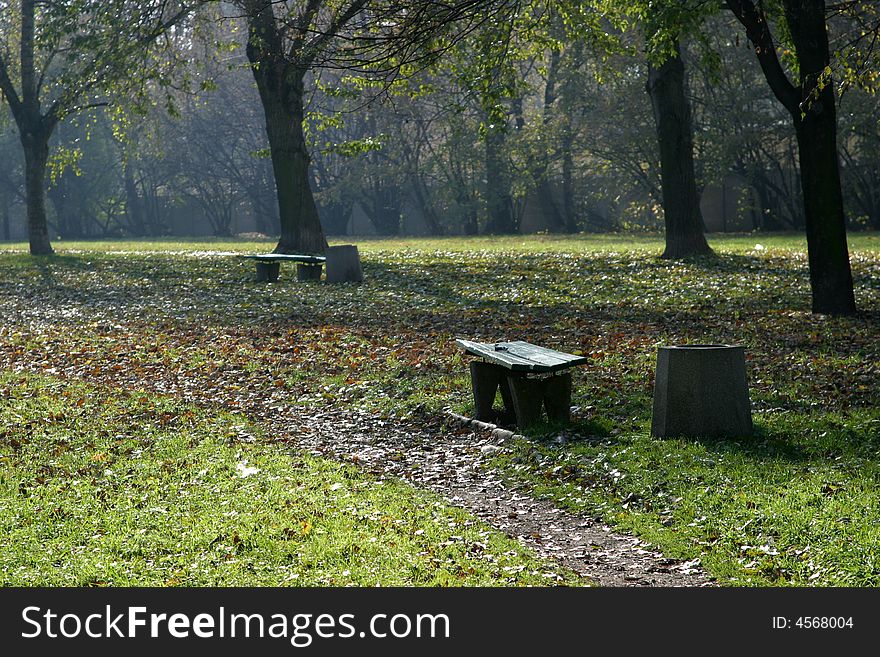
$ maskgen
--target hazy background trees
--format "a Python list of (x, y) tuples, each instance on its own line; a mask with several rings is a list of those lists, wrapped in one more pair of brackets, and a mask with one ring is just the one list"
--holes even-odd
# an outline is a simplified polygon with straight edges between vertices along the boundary
[(50, 144), (60, 124), (90, 109), (110, 105), (112, 95), (138, 95), (149, 79), (161, 80), (165, 69), (181, 55), (174, 46), (185, 48), (190, 39), (179, 37), (187, 32), (183, 22), (191, 14), (191, 4), (184, 0), (152, 0), (141, 2), (122, 0), (93, 0), (40, 2), (33, 0), (4, 1), (0, 2), (0, 92), (15, 124), (24, 164), (25, 205), (31, 254), (38, 255), (52, 254), (45, 200), (45, 180), (51, 157), (62, 163), (67, 153), (50, 148)]
[[(650, 71), (640, 30), (618, 34), (622, 45), (612, 48), (585, 30), (577, 30), (543, 4), (502, 15), (493, 10), (477, 17), (465, 36), (442, 47), (442, 54), (404, 64), (385, 54), (399, 70), (390, 76), (317, 57), (302, 75), (303, 136), (311, 159), (306, 176), (323, 234), (467, 234), (501, 232), (569, 232), (663, 228), (664, 219), (659, 147), (651, 100), (644, 87)], [(117, 236), (280, 234), (279, 207), (264, 111), (246, 53), (249, 17), (241, 4), (223, 3), (224, 20), (214, 22), (213, 35), (178, 55), (185, 63), (175, 79), (148, 83), (150, 103), (135, 112), (118, 104), (59, 115), (46, 168), (48, 236), (64, 239)], [(744, 31), (728, 11), (703, 20), (699, 35), (683, 33), (679, 40), (686, 96), (692, 112), (695, 181), (705, 226), (709, 231), (804, 230), (805, 219), (796, 136), (789, 113), (772, 95)], [(837, 98), (842, 197), (848, 229), (880, 229), (880, 100), (854, 84)], [(7, 102), (0, 109), (0, 238), (27, 238), (24, 163), (20, 140)]]

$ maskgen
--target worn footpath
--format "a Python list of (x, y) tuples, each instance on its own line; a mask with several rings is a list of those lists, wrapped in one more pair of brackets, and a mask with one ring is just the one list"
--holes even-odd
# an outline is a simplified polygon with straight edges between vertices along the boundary
[(226, 378), (216, 371), (209, 377), (186, 377), (177, 372), (163, 375), (157, 371), (146, 377), (118, 364), (110, 368), (97, 368), (74, 361), (64, 362), (53, 356), (50, 367), (44, 354), (19, 352), (0, 346), (0, 368), (34, 371), (132, 390), (144, 390), (173, 395), (197, 404), (230, 406), (247, 413), (261, 423), (273, 440), (326, 457), (353, 463), (380, 477), (397, 477), (434, 492), (523, 543), (538, 554), (551, 559), (581, 575), (586, 583), (604, 586), (710, 586), (713, 582), (697, 562), (669, 560), (636, 538), (617, 533), (594, 518), (569, 513), (544, 500), (535, 499), (516, 486), (508, 484), (489, 464), (492, 455), (505, 448), (505, 436), (485, 430), (463, 427), (445, 417), (421, 423), (388, 421), (367, 414), (335, 410), (306, 411), (283, 403), (280, 392), (266, 390), (264, 395), (241, 389), (237, 373)]

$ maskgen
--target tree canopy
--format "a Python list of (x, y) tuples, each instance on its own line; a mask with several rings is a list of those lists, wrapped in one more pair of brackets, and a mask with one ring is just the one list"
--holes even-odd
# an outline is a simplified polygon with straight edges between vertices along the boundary
[[(51, 253), (44, 201), (44, 180), (49, 151), (49, 140), (61, 120), (86, 109), (108, 104), (111, 94), (127, 95), (140, 90), (152, 78), (160, 78), (168, 60), (149, 57), (161, 38), (171, 41), (175, 30), (184, 31), (183, 22), (193, 8), (184, 0), (156, 0), (144, 2), (83, 0), (39, 2), (35, 0), (0, 3), (0, 89), (17, 126), (25, 157), (29, 236), (32, 254)], [(173, 49), (165, 48), (165, 54), (173, 53)]]

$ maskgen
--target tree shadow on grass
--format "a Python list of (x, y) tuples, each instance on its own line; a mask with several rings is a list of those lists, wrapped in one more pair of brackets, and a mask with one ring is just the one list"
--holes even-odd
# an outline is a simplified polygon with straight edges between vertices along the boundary
[(802, 446), (794, 443), (783, 435), (776, 434), (759, 423), (755, 423), (754, 435), (737, 438), (712, 438), (708, 437), (694, 438), (679, 438), (685, 441), (700, 445), (708, 451), (718, 454), (735, 454), (756, 461), (785, 461), (791, 463), (801, 463), (813, 460), (816, 456), (811, 454)]
[[(76, 305), (84, 315), (110, 312), (118, 320), (194, 322), (220, 329), (258, 327), (266, 332), (339, 326), (379, 335), (450, 334), (477, 340), (522, 339), (567, 351), (599, 344), (605, 351), (630, 338), (644, 345), (652, 339), (734, 341), (770, 349), (844, 349), (849, 341), (826, 339), (820, 343), (775, 344), (775, 335), (757, 320), (775, 311), (792, 309), (792, 304), (770, 286), (735, 300), (724, 297), (726, 289), (718, 287), (718, 299), (704, 300), (713, 289), (703, 290), (695, 299), (670, 296), (665, 303), (653, 303), (651, 295), (662, 287), (670, 261), (531, 255), (478, 260), (416, 259), (400, 262), (364, 261), (366, 281), (359, 285), (296, 282), (291, 278), (277, 284), (255, 283), (250, 265), (234, 258), (197, 258), (154, 254), (117, 257), (89, 255), (42, 257), (12, 256), (12, 271), (0, 272), (0, 285), (21, 304), (48, 314), (66, 305)], [(757, 256), (723, 254), (700, 265), (739, 275), (753, 266), (758, 277), (772, 265)], [(873, 308), (859, 318), (845, 320), (839, 335), (869, 335), (876, 331), (880, 309)], [(639, 298), (633, 299), (617, 285), (631, 279)], [(592, 277), (582, 284), (571, 268), (585, 268)], [(774, 331), (795, 322), (778, 313)], [(21, 280), (23, 273), (38, 270), (42, 279)], [(595, 291), (593, 283), (609, 278), (601, 291)], [(719, 286), (729, 277), (718, 277)], [(784, 266), (779, 271), (791, 275)]]
[[(753, 435), (740, 437), (688, 437), (650, 438), (655, 441), (674, 441), (696, 446), (717, 455), (734, 455), (756, 462), (782, 462), (801, 465), (813, 463), (844, 465), (848, 462), (880, 462), (880, 415), (872, 416), (869, 410), (866, 416), (858, 419), (837, 417), (833, 415), (815, 415), (789, 427), (778, 428), (759, 419), (755, 421)], [(533, 442), (553, 447), (585, 443), (599, 443), (613, 445), (631, 442), (634, 435), (646, 436), (650, 422), (650, 413), (646, 424), (634, 433), (613, 431), (620, 423), (602, 416), (576, 419), (567, 424), (538, 423), (518, 432)], [(805, 431), (801, 425), (811, 425), (812, 431)]]
[(96, 268), (93, 262), (94, 258), (89, 259), (85, 257), (76, 255), (56, 255), (49, 256), (35, 256), (25, 255), (18, 258), (14, 264), (18, 266), (22, 274), (35, 270), (39, 273), (45, 282), (54, 284), (57, 280), (56, 274), (61, 271), (86, 272), (93, 272)]
[(820, 462), (824, 464), (840, 461), (855, 460), (880, 461), (880, 432), (859, 432), (845, 424), (841, 425), (834, 420), (818, 417), (813, 420), (814, 430), (810, 435), (797, 427), (778, 429), (757, 420), (753, 436), (738, 438), (687, 438), (683, 439), (699, 444), (708, 450), (720, 454), (736, 454), (755, 461), (784, 461), (790, 463), (805, 463)]
[(751, 271), (758, 272), (790, 275), (794, 273), (808, 275), (808, 266), (806, 262), (797, 262), (796, 266), (787, 267), (776, 264), (772, 261), (768, 261), (766, 256), (737, 253), (716, 253), (712, 255), (691, 256), (675, 260), (658, 259), (659, 262), (672, 264), (677, 263), (687, 264), (706, 271), (716, 271), (726, 273), (738, 273)]
[[(634, 305), (624, 292), (618, 292), (616, 282), (631, 284), (640, 277), (628, 267), (616, 262), (604, 263), (600, 260), (578, 259), (572, 265), (582, 264), (588, 277), (583, 283), (583, 289), (568, 287), (548, 270), (548, 256), (519, 256), (505, 266), (513, 267), (511, 272), (500, 266), (491, 272), (471, 271), (459, 263), (433, 262), (420, 267), (387, 263), (370, 263), (364, 270), (382, 285), (393, 288), (397, 281), (401, 288), (408, 290), (441, 307), (447, 303), (454, 303), (466, 312), (490, 311), (500, 314), (514, 315), (523, 310), (552, 310), (562, 317), (575, 313), (645, 322), (673, 316), (705, 313), (701, 299), (677, 299), (670, 304), (647, 304), (643, 299), (656, 291), (657, 282), (646, 278), (645, 284), (634, 292), (642, 305)], [(704, 258), (696, 259), (703, 269), (725, 274), (742, 274), (753, 267), (756, 276), (770, 273), (791, 277), (792, 271), (783, 267), (768, 267), (766, 262), (756, 258), (723, 255), (708, 261)], [(782, 298), (776, 289), (770, 289), (731, 301), (722, 297), (713, 304), (712, 313), (722, 312), (725, 304), (742, 313), (765, 313), (769, 310), (791, 310), (793, 305)], [(636, 261), (646, 273), (666, 270), (678, 261), (656, 260)], [(593, 279), (611, 279), (611, 286), (602, 292), (594, 292), (591, 286)], [(515, 301), (513, 291), (526, 291), (539, 300), (533, 302)], [(486, 286), (482, 291), (474, 284), (482, 278)], [(546, 295), (554, 300), (545, 303), (539, 299)], [(805, 309), (810, 301), (805, 298), (803, 304)]]
[[(736, 300), (721, 298), (706, 307), (706, 290), (691, 296), (686, 285), (680, 296), (668, 295), (662, 302), (652, 303), (651, 298), (662, 291), (663, 270), (672, 265), (671, 261), (629, 260), (533, 254), (486, 259), (436, 260), (426, 254), (425, 261), (383, 262), (364, 260), (365, 282), (359, 285), (314, 284), (295, 282), (292, 272), (279, 284), (255, 283), (249, 267), (231, 259), (134, 254), (115, 258), (91, 255), (19, 260), (22, 272), (36, 265), (44, 285), (21, 291), (36, 298), (50, 290), (54, 295), (50, 302), (63, 303), (67, 294), (85, 307), (103, 308), (110, 303), (124, 314), (127, 309), (141, 317), (144, 298), (167, 311), (186, 306), (188, 315), (197, 320), (201, 306), (204, 318), (217, 326), (230, 326), (253, 320), (253, 309), (266, 308), (266, 321), (277, 321), (278, 308), (264, 301), (279, 298), (274, 286), (289, 290), (290, 308), (296, 312), (307, 305), (315, 309), (306, 319), (310, 326), (334, 322), (357, 307), (358, 326), (401, 330), (407, 327), (443, 324), (469, 330), (477, 319), (497, 332), (515, 324), (559, 324), (573, 319), (661, 325), (723, 317), (735, 311), (747, 315), (792, 308), (771, 286), (751, 295), (740, 289)], [(697, 259), (700, 266), (726, 276), (754, 268), (756, 277), (767, 273), (769, 264), (756, 257), (724, 255), (709, 260)], [(93, 275), (78, 281), (76, 275), (85, 271)], [(244, 301), (251, 303), (251, 309), (243, 313)], [(792, 275), (783, 266), (779, 275)]]

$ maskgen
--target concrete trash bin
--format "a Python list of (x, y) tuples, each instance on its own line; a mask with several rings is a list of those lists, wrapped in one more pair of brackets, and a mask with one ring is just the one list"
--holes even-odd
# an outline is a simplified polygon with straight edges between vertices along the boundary
[(686, 436), (691, 437), (735, 437), (750, 436), (753, 432), (749, 394), (746, 375), (744, 349), (739, 346), (710, 344), (706, 345), (682, 345), (658, 347), (651, 434), (658, 437)]
[(330, 283), (349, 282), (362, 282), (364, 277), (358, 249), (356, 245), (329, 246), (325, 251), (326, 261), (326, 281)]

